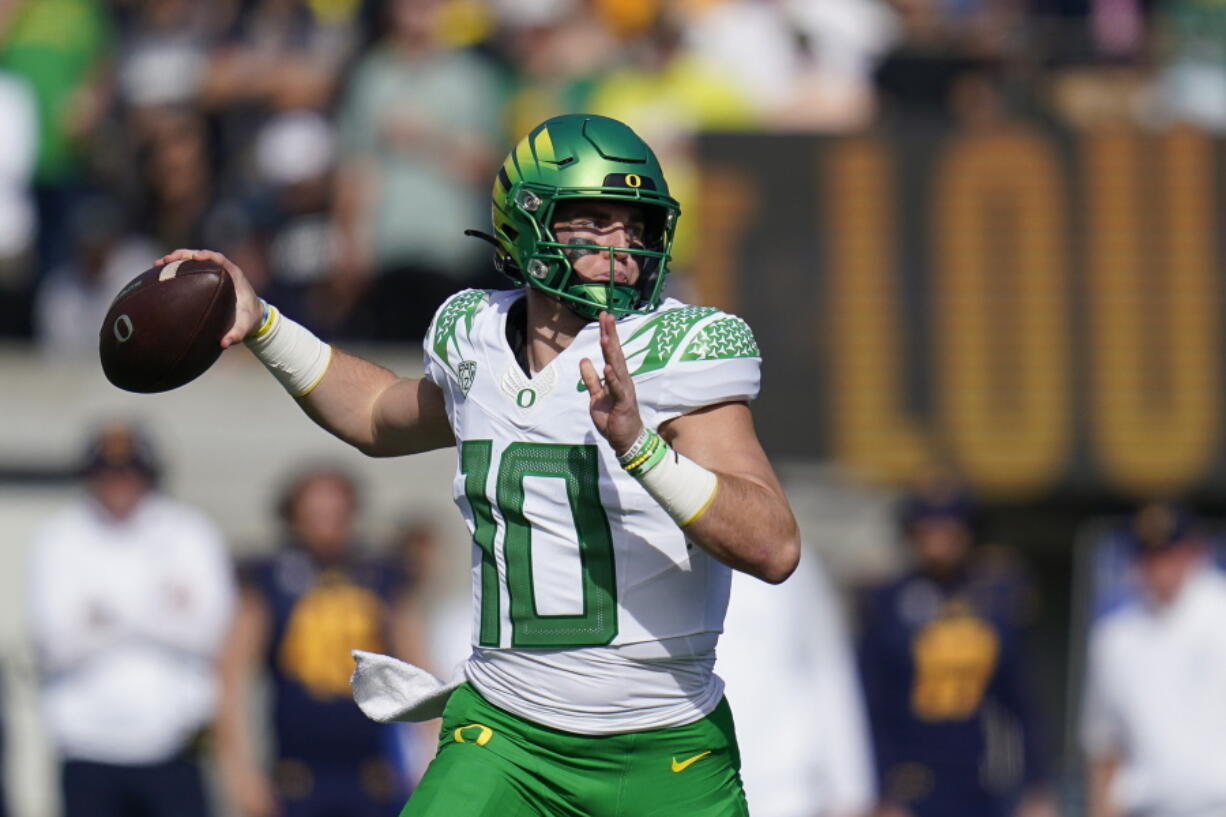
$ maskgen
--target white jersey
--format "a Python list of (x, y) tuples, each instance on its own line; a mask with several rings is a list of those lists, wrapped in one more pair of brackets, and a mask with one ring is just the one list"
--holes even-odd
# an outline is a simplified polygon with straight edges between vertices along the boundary
[[(684, 724), (701, 718), (717, 705), (723, 688), (711, 669), (727, 603), (731, 570), (688, 542), (679, 528), (617, 461), (613, 451), (593, 425), (578, 363), (586, 356), (600, 366), (599, 326), (591, 322), (549, 365), (529, 379), (507, 341), (507, 313), (524, 291), (467, 290), (448, 299), (437, 313), (426, 339), (426, 377), (442, 388), (459, 455), (454, 496), (473, 534), (474, 652), (465, 669), (468, 680), (494, 704), (546, 726), (584, 734), (606, 734)], [(626, 317), (616, 323), (646, 426), (653, 427), (704, 406), (756, 397), (761, 357), (744, 321), (711, 308), (687, 306), (669, 298), (651, 315)]]

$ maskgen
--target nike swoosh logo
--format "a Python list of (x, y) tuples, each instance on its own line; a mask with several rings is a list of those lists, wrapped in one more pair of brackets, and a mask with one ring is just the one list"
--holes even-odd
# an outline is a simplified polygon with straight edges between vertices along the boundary
[(711, 754), (711, 751), (706, 751), (680, 762), (674, 757), (671, 762), (671, 772), (678, 773), (683, 771), (697, 761)]

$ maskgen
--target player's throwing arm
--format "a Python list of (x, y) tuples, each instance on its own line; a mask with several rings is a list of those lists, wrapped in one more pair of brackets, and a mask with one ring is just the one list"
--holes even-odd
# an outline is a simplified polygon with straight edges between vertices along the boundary
[(370, 456), (396, 456), (454, 445), (440, 390), (428, 381), (401, 377), (375, 364), (333, 348), (259, 298), (241, 270), (221, 253), (205, 250), (179, 249), (157, 260), (156, 265), (191, 259), (212, 261), (224, 267), (234, 283), (236, 303), (234, 324), (221, 340), (222, 349), (243, 341), (317, 424)]

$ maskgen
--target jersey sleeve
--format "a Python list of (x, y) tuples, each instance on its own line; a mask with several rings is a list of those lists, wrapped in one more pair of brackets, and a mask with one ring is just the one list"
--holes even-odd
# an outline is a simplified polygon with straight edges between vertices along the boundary
[(470, 289), (458, 292), (447, 299), (436, 312), (424, 339), (424, 377), (447, 392), (451, 383), (458, 382), (466, 376), (464, 370), (464, 349), (468, 344), (477, 314), (490, 303), (490, 294), (488, 290)]
[(710, 308), (686, 307), (665, 313), (639, 330), (626, 343), (627, 360), (632, 376), (651, 379), (642, 391), (650, 396), (644, 407), (650, 415), (646, 419), (654, 426), (704, 407), (732, 401), (751, 401), (759, 394), (761, 355), (751, 329), (743, 319)]

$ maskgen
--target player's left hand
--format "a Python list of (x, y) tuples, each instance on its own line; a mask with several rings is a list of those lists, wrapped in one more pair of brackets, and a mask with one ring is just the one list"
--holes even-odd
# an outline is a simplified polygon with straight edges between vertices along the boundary
[(590, 394), (590, 414), (597, 429), (609, 442), (616, 454), (624, 454), (633, 444), (643, 428), (633, 381), (629, 373), (616, 329), (616, 322), (611, 314), (603, 311), (599, 317), (600, 341), (604, 361), (603, 378), (599, 377), (591, 359), (585, 358), (580, 361), (580, 374)]

